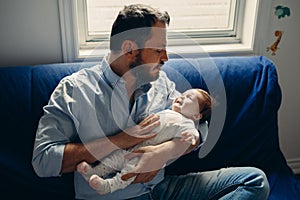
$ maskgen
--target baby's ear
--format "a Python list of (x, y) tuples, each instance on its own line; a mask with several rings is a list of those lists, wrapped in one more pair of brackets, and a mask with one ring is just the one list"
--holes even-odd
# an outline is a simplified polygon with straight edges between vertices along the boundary
[(199, 120), (203, 117), (201, 113), (199, 113), (193, 116), (194, 118), (194, 120)]

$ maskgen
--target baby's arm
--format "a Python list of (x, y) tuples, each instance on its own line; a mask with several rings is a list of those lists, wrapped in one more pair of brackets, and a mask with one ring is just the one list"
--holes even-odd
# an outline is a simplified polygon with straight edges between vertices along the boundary
[(193, 133), (188, 131), (189, 132), (185, 132), (181, 133), (181, 137), (180, 140), (181, 142), (185, 142), (190, 144), (194, 146), (195, 145), (196, 145), (197, 138), (196, 137)]

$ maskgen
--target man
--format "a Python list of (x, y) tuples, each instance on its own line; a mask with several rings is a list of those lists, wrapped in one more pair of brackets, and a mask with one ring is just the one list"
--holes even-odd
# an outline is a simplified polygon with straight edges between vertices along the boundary
[(56, 176), (69, 172), (74, 172), (76, 199), (202, 199), (218, 198), (255, 199), (266, 199), (269, 191), (267, 180), (263, 172), (254, 168), (231, 168), (181, 176), (167, 176), (163, 179), (164, 174), (163, 167), (168, 161), (173, 160), (194, 148), (193, 144), (187, 149), (177, 138), (155, 146), (143, 147), (134, 152), (143, 154), (128, 155), (128, 159), (137, 156), (141, 158), (135, 169), (122, 178), (126, 180), (136, 175), (135, 182), (124, 189), (105, 195), (100, 195), (90, 187), (84, 178), (75, 170), (77, 164), (83, 161), (92, 164), (108, 155), (117, 149), (126, 149), (131, 147), (155, 136), (151, 131), (159, 125), (159, 118), (152, 114), (170, 107), (173, 98), (179, 95), (173, 82), (168, 79), (165, 73), (160, 70), (162, 66), (168, 59), (166, 48), (166, 28), (170, 19), (168, 13), (160, 11), (145, 5), (136, 4), (124, 7), (113, 24), (110, 43), (110, 53), (100, 64), (88, 69), (84, 69), (63, 79), (52, 94), (48, 105), (44, 107), (45, 113), (40, 120), (35, 143), (32, 162), (37, 174), (44, 177)]

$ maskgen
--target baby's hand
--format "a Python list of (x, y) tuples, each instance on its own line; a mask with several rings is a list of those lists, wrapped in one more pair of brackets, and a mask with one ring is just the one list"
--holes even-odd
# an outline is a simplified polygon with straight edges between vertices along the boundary
[(193, 134), (189, 132), (184, 132), (181, 134), (181, 138), (180, 141), (183, 142), (184, 142), (194, 145), (196, 144), (196, 139), (194, 135), (195, 134)]

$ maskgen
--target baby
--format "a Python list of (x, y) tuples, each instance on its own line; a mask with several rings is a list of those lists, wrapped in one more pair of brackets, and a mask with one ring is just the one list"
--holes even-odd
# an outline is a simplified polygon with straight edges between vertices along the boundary
[[(207, 92), (201, 89), (190, 89), (186, 91), (179, 97), (174, 100), (172, 104), (172, 110), (164, 110), (157, 113), (160, 117), (160, 125), (152, 131), (158, 133), (155, 137), (137, 145), (133, 148), (129, 150), (130, 152), (143, 146), (154, 145), (176, 138), (181, 138), (181, 141), (195, 145), (199, 138), (199, 133), (197, 129), (198, 124), (210, 119), (211, 111), (211, 98)], [(101, 194), (111, 193), (119, 189), (123, 189), (134, 181), (135, 177), (133, 177), (126, 181), (121, 179), (122, 175), (126, 174), (135, 167), (139, 160), (138, 157), (129, 160), (125, 159), (125, 155), (129, 152), (121, 149), (114, 152), (101, 160), (99, 164), (93, 167), (86, 162), (82, 162), (77, 165), (77, 171), (84, 176), (84, 177), (89, 183), (91, 187)], [(114, 177), (106, 178), (107, 175), (110, 175), (115, 172)]]

